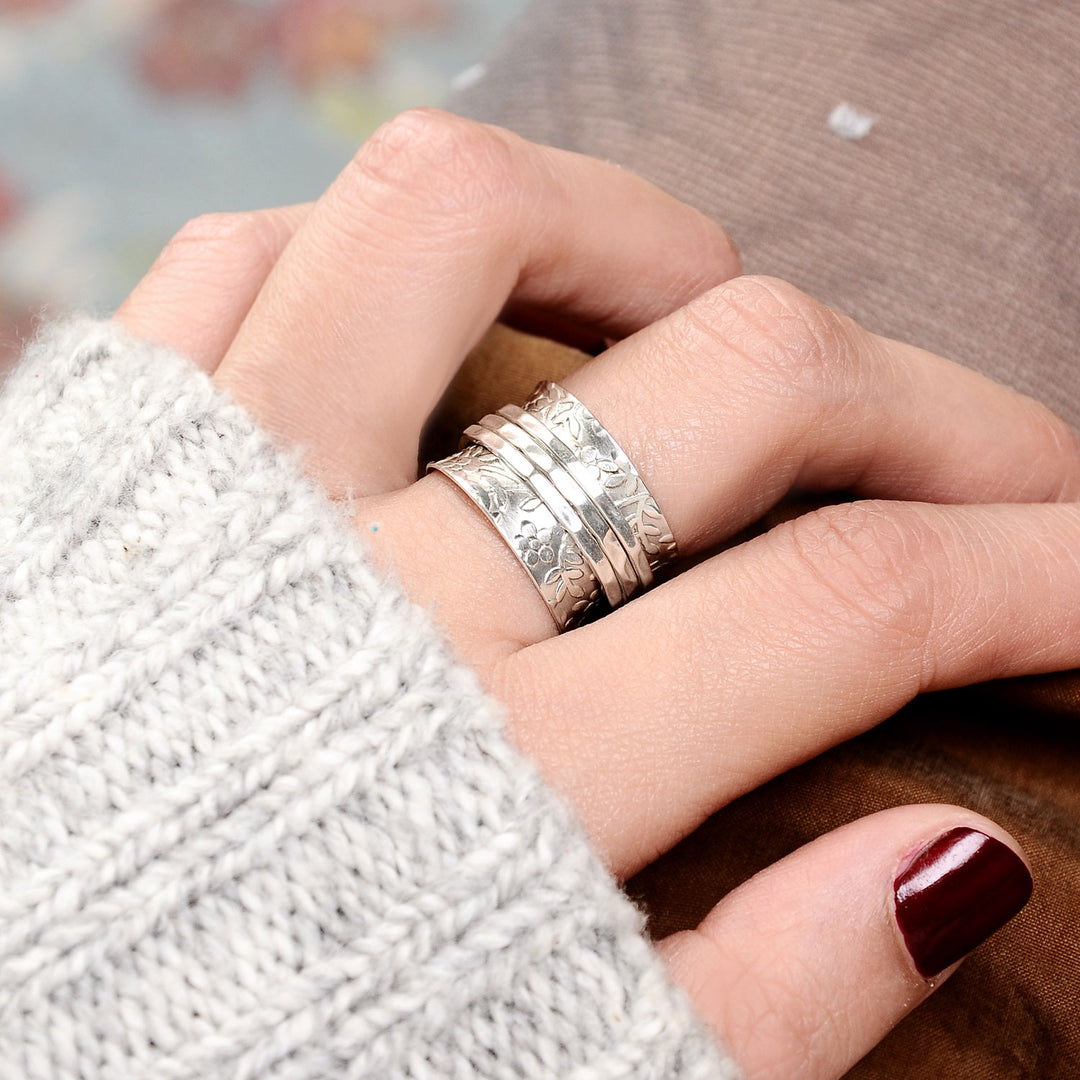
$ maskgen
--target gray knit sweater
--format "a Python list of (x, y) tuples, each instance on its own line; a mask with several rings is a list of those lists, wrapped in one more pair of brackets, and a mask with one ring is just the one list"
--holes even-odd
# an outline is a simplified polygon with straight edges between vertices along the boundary
[(641, 920), (590, 851), (578, 824), (501, 735), (498, 709), (450, 654), (428, 618), (372, 567), (347, 517), (304, 478), (296, 455), (282, 453), (195, 366), (163, 349), (134, 342), (112, 324), (78, 320), (50, 330), (29, 351), (0, 396), (0, 1076), (3, 1080), (289, 1078), (710, 1078), (735, 1076), (641, 935)]

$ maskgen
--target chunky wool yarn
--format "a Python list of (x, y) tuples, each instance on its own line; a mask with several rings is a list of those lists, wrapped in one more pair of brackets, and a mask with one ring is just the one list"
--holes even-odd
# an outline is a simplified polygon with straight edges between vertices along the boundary
[(428, 617), (371, 567), (347, 517), (305, 479), (296, 456), (283, 453), (193, 365), (164, 349), (133, 341), (115, 325), (84, 320), (55, 327), (33, 345), (0, 397), (0, 1075), (6, 1080), (307, 1080), (311, 1078), (729, 1078), (735, 1075), (641, 936), (640, 918), (592, 854), (577, 824), (501, 734), (498, 712), (470, 672), (454, 662)]

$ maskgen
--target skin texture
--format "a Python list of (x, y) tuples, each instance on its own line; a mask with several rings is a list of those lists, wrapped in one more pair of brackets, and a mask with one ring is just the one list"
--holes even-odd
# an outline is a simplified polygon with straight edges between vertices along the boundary
[[(432, 110), (416, 110), (384, 125), (314, 205), (200, 219), (182, 230), (117, 314), (131, 330), (184, 350), (284, 445), (302, 447), (310, 474), (349, 505), (375, 556), (431, 614), (506, 709), (509, 733), (571, 801), (615, 874), (630, 875), (735, 796), (888, 716), (921, 690), (1080, 665), (1080, 450), (1071, 429), (1040, 405), (928, 352), (875, 336), (781, 280), (739, 276), (739, 257), (719, 226), (625, 171)], [(574, 333), (613, 340), (611, 349), (566, 380), (635, 461), (695, 565), (602, 620), (561, 636), (515, 559), (477, 509), (440, 475), (416, 478), (417, 443), (423, 424), (465, 355), (508, 302), (551, 316)], [(822, 837), (731, 893), (700, 926), (661, 945), (671, 970), (753, 1080), (837, 1078), (931, 989), (904, 948), (893, 914), (893, 883), (905, 859), (951, 828), (966, 826), (1015, 846), (994, 824), (958, 807), (896, 807)], [(749, 542), (706, 557), (795, 487), (854, 492), (861, 499), (806, 514)]]

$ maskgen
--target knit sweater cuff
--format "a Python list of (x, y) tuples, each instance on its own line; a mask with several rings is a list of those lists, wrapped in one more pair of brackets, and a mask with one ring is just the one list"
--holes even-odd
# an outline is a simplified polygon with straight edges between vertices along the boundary
[(29, 1080), (392, 1077), (706, 1078), (735, 1075), (641, 936), (641, 920), (591, 853), (578, 824), (501, 734), (498, 712), (469, 671), (455, 663), (427, 616), (373, 568), (347, 517), (304, 478), (296, 457), (282, 452), (193, 365), (161, 348), (133, 341), (113, 324), (78, 321), (54, 328), (33, 345), (0, 399), (0, 1074)]

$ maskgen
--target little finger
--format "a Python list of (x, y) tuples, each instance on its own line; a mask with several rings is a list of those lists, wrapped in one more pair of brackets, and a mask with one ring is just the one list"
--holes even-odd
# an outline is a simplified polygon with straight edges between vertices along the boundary
[(832, 506), (778, 526), (763, 536), (713, 557), (598, 621), (519, 651), (497, 664), (490, 679), (495, 693), (509, 705), (512, 736), (572, 800), (617, 873), (633, 873), (731, 799), (888, 717), (922, 691), (1080, 666), (1080, 505), (939, 506), (914, 503), (859, 502)]

